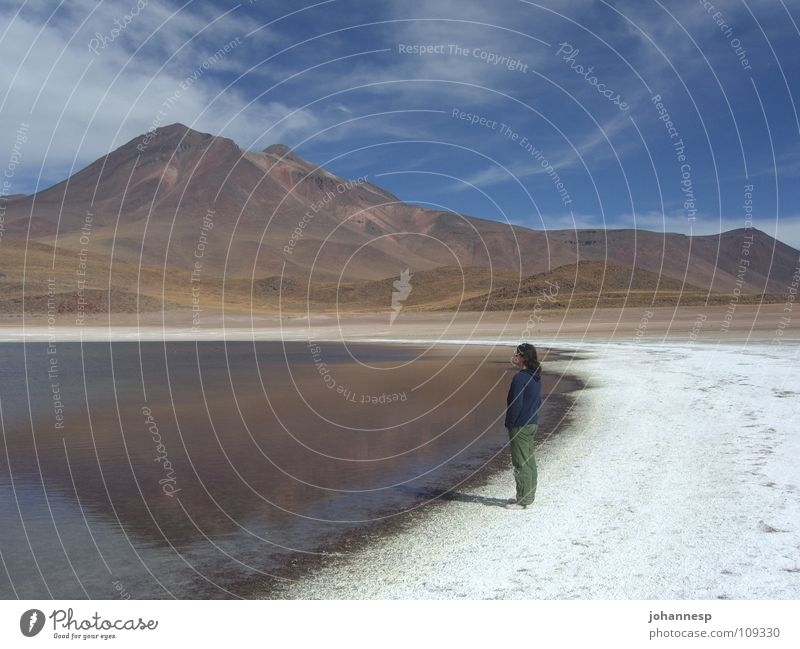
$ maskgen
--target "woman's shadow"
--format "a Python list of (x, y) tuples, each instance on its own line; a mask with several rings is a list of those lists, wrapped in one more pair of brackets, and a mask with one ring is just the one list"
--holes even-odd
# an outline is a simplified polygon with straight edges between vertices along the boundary
[(412, 487), (405, 485), (400, 485), (397, 489), (413, 497), (427, 501), (437, 500), (446, 501), (452, 501), (472, 503), (490, 506), (503, 507), (509, 501), (506, 499), (483, 496), (474, 494), (470, 494), (438, 488), (430, 488)]

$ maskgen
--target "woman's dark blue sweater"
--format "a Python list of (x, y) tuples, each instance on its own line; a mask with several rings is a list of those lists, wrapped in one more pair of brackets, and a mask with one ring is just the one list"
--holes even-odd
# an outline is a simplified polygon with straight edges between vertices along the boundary
[(505, 427), (510, 429), (530, 424), (538, 424), (538, 413), (541, 403), (541, 374), (526, 368), (520, 371), (513, 377), (507, 399), (507, 407), (505, 421)]

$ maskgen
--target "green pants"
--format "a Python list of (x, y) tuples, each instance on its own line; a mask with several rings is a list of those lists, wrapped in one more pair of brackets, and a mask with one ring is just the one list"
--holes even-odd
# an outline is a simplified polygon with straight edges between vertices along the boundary
[(534, 437), (539, 424), (529, 424), (524, 426), (508, 429), (513, 467), (516, 486), (516, 499), (519, 504), (528, 505), (534, 501), (537, 485), (537, 469), (534, 454)]

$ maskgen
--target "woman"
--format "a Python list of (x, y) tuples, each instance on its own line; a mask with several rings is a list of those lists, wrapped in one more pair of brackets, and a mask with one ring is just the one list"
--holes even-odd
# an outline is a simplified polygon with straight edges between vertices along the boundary
[(541, 369), (535, 347), (527, 342), (517, 346), (512, 363), (521, 370), (513, 377), (508, 394), (505, 425), (508, 430), (516, 485), (516, 498), (512, 499), (504, 506), (508, 509), (525, 509), (534, 502), (537, 484), (537, 470), (534, 454), (534, 436), (538, 428), (538, 413), (541, 403)]

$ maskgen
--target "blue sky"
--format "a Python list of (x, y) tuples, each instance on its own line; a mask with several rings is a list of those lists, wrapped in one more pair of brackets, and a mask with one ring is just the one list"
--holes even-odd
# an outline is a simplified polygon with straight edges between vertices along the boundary
[[(15, 163), (4, 193), (32, 192), (53, 184), (153, 126), (181, 122), (200, 130), (233, 138), (242, 148), (259, 149), (280, 141), (343, 177), (363, 176), (408, 201), (538, 228), (619, 227), (706, 234), (750, 224), (800, 248), (800, 121), (797, 104), (800, 8), (783, 0), (576, 1), (467, 0), (280, 2), (171, 2), (71, 0), (65, 3), (0, 1), (0, 164)], [(746, 187), (752, 186), (752, 214), (744, 209)]]

